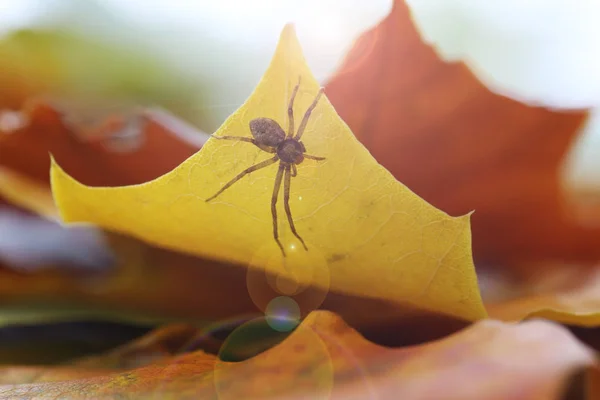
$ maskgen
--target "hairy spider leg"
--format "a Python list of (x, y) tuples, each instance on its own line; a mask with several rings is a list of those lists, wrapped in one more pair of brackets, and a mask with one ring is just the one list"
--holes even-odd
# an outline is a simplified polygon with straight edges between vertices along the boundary
[(290, 194), (291, 178), (291, 168), (289, 165), (285, 167), (284, 192), (284, 206), (287, 217), (292, 233), (299, 239), (303, 246), (306, 251), (309, 251), (304, 241), (297, 232), (294, 224), (289, 203)]
[(276, 149), (274, 148), (259, 145), (255, 139), (246, 137), (234, 136), (219, 136), (211, 135), (212, 138), (223, 140), (242, 141), (251, 143), (258, 147), (262, 150), (271, 153), (276, 153)]
[(253, 144), (257, 144), (256, 143), (255, 139), (246, 137), (236, 136), (223, 136), (209, 135), (212, 137), (216, 139), (223, 140), (228, 140), (241, 141), (248, 142)]
[(303, 134), (306, 126), (312, 112), (317, 105), (318, 102), (324, 90), (322, 87), (317, 94), (313, 102), (309, 107), (305, 113), (305, 114), (302, 120), (297, 133), (294, 139), (299, 140)]
[(278, 171), (276, 177), (271, 202), (271, 207), (273, 226), (273, 234), (276, 241), (284, 257), (286, 256), (283, 246), (278, 237), (277, 213), (276, 206), (280, 189), (285, 166), (283, 163), (280, 163)]
[(297, 168), (295, 164), (291, 164), (292, 171), (291, 173), (291, 177), (296, 177), (297, 175)]
[(207, 203), (215, 198), (235, 183), (246, 175), (250, 173), (266, 167), (275, 163), (280, 160), (277, 155), (271, 158), (254, 165), (248, 168), (240, 173), (230, 181), (226, 184), (215, 194), (206, 200)]
[(288, 107), (288, 118), (289, 124), (287, 137), (291, 139), (294, 135), (294, 121), (293, 106), (296, 95), (299, 88), (300, 82), (300, 78), (299, 76), (298, 82), (294, 88), (292, 93)]
[(321, 157), (317, 156), (309, 155), (305, 153), (303, 155), (304, 158), (313, 159), (311, 160), (321, 161), (326, 159), (325, 157)]

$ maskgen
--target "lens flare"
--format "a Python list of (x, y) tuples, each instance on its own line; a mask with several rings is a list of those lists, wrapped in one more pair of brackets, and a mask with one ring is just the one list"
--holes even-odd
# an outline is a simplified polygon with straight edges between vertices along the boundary
[(281, 296), (272, 300), (267, 306), (265, 311), (267, 323), (275, 330), (281, 332), (288, 332), (295, 328), (300, 323), (300, 308), (296, 302), (292, 298), (285, 296)]
[(274, 245), (270, 242), (257, 250), (247, 270), (246, 280), (248, 293), (259, 310), (266, 314), (269, 305), (275, 299), (282, 296), (288, 297), (296, 303), (299, 309), (301, 318), (317, 308), (324, 302), (330, 286), (330, 274), (327, 262), (317, 246), (307, 242), (310, 251), (305, 251), (301, 245), (294, 243), (294, 249), (289, 245), (285, 246), (287, 257), (282, 257), (280, 252), (273, 250)]

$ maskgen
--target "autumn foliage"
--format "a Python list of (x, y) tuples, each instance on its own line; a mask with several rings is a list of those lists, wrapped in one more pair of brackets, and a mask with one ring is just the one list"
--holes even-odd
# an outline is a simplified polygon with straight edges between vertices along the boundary
[[(76, 320), (82, 315), (150, 324), (156, 329), (116, 348), (66, 359), (56, 365), (20, 365), (13, 361), (0, 367), (0, 398), (55, 399), (163, 398), (276, 399), (531, 399), (594, 398), (600, 394), (600, 370), (593, 338), (600, 320), (600, 231), (572, 220), (565, 208), (557, 171), (588, 113), (555, 111), (526, 105), (490, 92), (464, 65), (444, 63), (420, 38), (404, 1), (397, 0), (388, 17), (356, 41), (309, 118), (302, 140), (306, 153), (326, 158), (320, 162), (305, 158), (291, 182), (289, 202), (295, 227), (307, 243), (307, 252), (293, 233), (281, 198), (277, 206), (279, 235), (287, 254), (283, 255), (273, 237), (272, 195), (278, 164), (247, 174), (211, 203), (205, 200), (244, 169), (274, 156), (246, 141), (212, 139), (166, 111), (133, 105), (109, 113), (99, 110), (89, 118), (59, 96), (41, 96), (43, 76), (16, 92), (0, 117), (0, 189), (7, 217), (1, 223), (27, 234), (38, 258), (23, 267), (22, 254), (0, 244), (0, 300), (5, 304), (45, 304), (33, 323), (70, 320), (76, 314), (64, 304), (79, 306)], [(248, 123), (258, 117), (271, 118), (285, 129), (289, 124), (288, 102), (299, 80), (294, 106), (297, 127), (320, 87), (306, 64), (292, 25), (285, 26), (270, 64), (253, 93), (212, 135), (251, 138)], [(96, 228), (95, 240), (78, 242), (64, 232)], [(100, 259), (100, 272), (83, 266), (89, 259)]]
[(463, 63), (448, 64), (439, 59), (433, 49), (423, 44), (415, 27), (410, 22), (409, 9), (401, 2), (396, 2), (393, 12), (378, 26), (360, 38), (335, 76), (327, 83), (327, 93), (338, 112), (377, 160), (405, 184), (430, 203), (455, 216), (475, 210), (472, 220), (475, 256), (483, 263), (500, 262), (509, 264), (564, 259), (575, 261), (596, 261), (600, 255), (600, 230), (583, 226), (570, 218), (564, 206), (558, 174), (563, 159), (586, 117), (586, 112), (561, 112), (526, 105), (493, 93), (477, 80)]

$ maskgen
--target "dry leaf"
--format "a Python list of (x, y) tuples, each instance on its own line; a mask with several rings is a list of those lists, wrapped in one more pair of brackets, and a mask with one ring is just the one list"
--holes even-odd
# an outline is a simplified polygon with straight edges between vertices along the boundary
[[(65, 315), (72, 317), (74, 307), (79, 311), (74, 314), (99, 315), (104, 318), (121, 319), (132, 319), (132, 315), (148, 318), (185, 318), (203, 321), (238, 317), (257, 312), (256, 307), (249, 296), (247, 288), (246, 275), (242, 268), (148, 246), (128, 237), (107, 234), (109, 245), (105, 250), (106, 254), (93, 254), (87, 249), (87, 263), (98, 263), (110, 255), (117, 261), (109, 270), (101, 274), (87, 275), (68, 273), (77, 270), (93, 269), (80, 264), (69, 269), (64, 263), (55, 262), (47, 266), (38, 266), (36, 274), (24, 274), (0, 268), (0, 297), (4, 302), (12, 305), (25, 302), (28, 308), (34, 308), (34, 304), (55, 305), (59, 310), (68, 305)], [(69, 251), (76, 253), (68, 257), (66, 248), (48, 249), (44, 257), (50, 261), (77, 257), (84, 246), (80, 243)], [(40, 234), (56, 236), (65, 234), (57, 224), (54, 232), (45, 230)], [(30, 231), (29, 236), (35, 236), (35, 231)], [(59, 312), (52, 319), (59, 317)]]
[(198, 337), (202, 335), (202, 331), (192, 325), (180, 324), (174, 324), (161, 327), (127, 344), (120, 346), (104, 354), (91, 356), (79, 359), (71, 363), (81, 368), (101, 370), (101, 369), (114, 370), (132, 369), (144, 366), (171, 356), (177, 355)]
[[(77, 115), (77, 111), (59, 107), (57, 102), (46, 99), (38, 98), (27, 102), (19, 113), (10, 112), (14, 118), (19, 118), (22, 122), (14, 126), (0, 125), (0, 165), (46, 184), (49, 182), (50, 153), (77, 179), (92, 186), (138, 184), (153, 179), (172, 169), (200, 147), (203, 139), (203, 134), (198, 131), (194, 140), (191, 133), (177, 134), (191, 130), (180, 122), (173, 127), (174, 118), (164, 111), (148, 109), (138, 110), (129, 114), (101, 115), (87, 124), (66, 124), (66, 117)], [(128, 151), (119, 151), (118, 144), (125, 145), (126, 134), (141, 136), (136, 139), (137, 147)], [(137, 131), (132, 132), (124, 129), (133, 121), (138, 123)]]
[[(512, 325), (486, 320), (444, 340), (420, 346), (397, 349), (388, 349), (368, 342), (345, 324), (339, 317), (327, 312), (314, 312), (286, 339), (278, 345), (248, 360), (236, 363), (219, 361), (213, 356), (200, 352), (171, 357), (167, 357), (145, 366), (119, 373), (107, 373), (98, 368), (98, 364), (79, 365), (76, 369), (62, 368), (58, 369), (6, 368), (0, 371), (0, 380), (15, 384), (0, 386), (0, 398), (45, 399), (60, 397), (74, 399), (99, 399), (125, 396), (132, 399), (152, 397), (186, 399), (210, 398), (229, 399), (251, 398), (304, 399), (363, 399), (367, 398), (454, 399), (557, 399), (564, 391), (569, 378), (576, 372), (593, 367), (596, 363), (593, 352), (582, 345), (564, 328), (547, 322), (535, 321)], [(156, 340), (146, 338), (133, 347), (144, 354), (144, 342), (151, 349), (156, 348)]]
[(521, 320), (526, 318), (537, 317), (549, 319), (563, 323), (573, 325), (593, 327), (600, 325), (600, 266), (593, 269), (564, 265), (560, 267), (551, 269), (546, 267), (543, 274), (535, 274), (527, 279), (511, 284), (511, 289), (519, 295), (511, 299), (485, 303), (490, 316), (507, 321)]
[(453, 215), (459, 215), (473, 210), (473, 251), (477, 261), (504, 264), (549, 259), (595, 261), (600, 257), (600, 229), (582, 226), (569, 218), (564, 210), (558, 176), (559, 164), (586, 116), (586, 112), (561, 113), (526, 105), (492, 93), (478, 81), (465, 65), (458, 63), (450, 64), (442, 62), (430, 47), (423, 43), (412, 22), (409, 11), (402, 0), (396, 0), (391, 14), (375, 28), (360, 37), (336, 75), (326, 86), (326, 92), (341, 116), (378, 161), (415, 192), (433, 205)]
[(58, 217), (58, 211), (56, 207), (48, 184), (32, 178), (4, 167), (0, 167), (0, 196), (6, 203), (35, 213), (45, 217)]
[[(6, 268), (0, 268), (0, 300), (6, 311), (0, 315), (0, 326), (17, 323), (54, 322), (85, 318), (148, 323), (164, 322), (179, 319), (203, 323), (221, 320), (239, 320), (254, 316), (265, 310), (272, 300), (282, 295), (281, 289), (295, 288), (294, 283), (279, 276), (230, 263), (205, 259), (148, 245), (131, 237), (105, 232), (104, 236), (89, 227), (66, 227), (29, 215), (14, 214), (0, 220), (0, 226), (13, 233), (0, 242), (0, 259), (4, 260)], [(308, 285), (295, 292), (284, 292), (299, 306), (301, 319), (316, 308), (331, 310), (342, 316), (351, 325), (378, 342), (393, 345), (416, 344), (442, 337), (463, 328), (467, 323), (458, 319), (380, 300), (349, 295)]]
[[(485, 317), (471, 258), (469, 216), (452, 218), (423, 201), (381, 167), (359, 143), (323, 95), (309, 121), (303, 138), (308, 154), (327, 158), (320, 162), (309, 160), (298, 166), (298, 176), (293, 181), (290, 201), (296, 226), (310, 250), (304, 251), (293, 237), (283, 212), (279, 212), (281, 238), (289, 255), (284, 259), (274, 239), (270, 204), (277, 167), (265, 168), (238, 182), (220, 197), (209, 203), (205, 201), (234, 176), (251, 165), (273, 157), (249, 143), (211, 139), (195, 154), (174, 170), (155, 180), (142, 185), (110, 188), (92, 188), (79, 184), (54, 162), (51, 172), (53, 193), (62, 216), (66, 222), (87, 221), (108, 229), (124, 232), (154, 244), (207, 257), (220, 258), (293, 279), (300, 285), (309, 284), (343, 293), (389, 300), (468, 319)], [(232, 115), (214, 135), (219, 136), (250, 136), (248, 121), (260, 117), (273, 118), (286, 128), (287, 101), (300, 77), (301, 83), (294, 106), (297, 122), (316, 96), (318, 85), (307, 66), (292, 28), (288, 26), (284, 29), (274, 57), (262, 80), (245, 104)]]

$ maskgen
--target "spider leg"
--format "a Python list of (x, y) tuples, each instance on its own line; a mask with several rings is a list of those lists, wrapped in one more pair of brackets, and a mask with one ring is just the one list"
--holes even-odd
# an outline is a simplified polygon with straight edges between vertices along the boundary
[(284, 257), (286, 256), (283, 246), (278, 237), (277, 213), (276, 206), (278, 195), (280, 189), (285, 166), (283, 163), (280, 163), (278, 171), (276, 177), (271, 202), (271, 208), (273, 224), (273, 232), (274, 238), (278, 245)]
[(215, 194), (206, 200), (206, 203), (214, 199), (228, 188), (232, 186), (235, 183), (246, 175), (250, 173), (276, 163), (279, 159), (278, 156), (275, 156), (252, 166), (243, 171), (226, 184)]
[(321, 157), (305, 154), (303, 154), (303, 157), (306, 158), (313, 160), (320, 161), (327, 159), (325, 157)]
[(291, 177), (296, 177), (297, 175), (297, 168), (295, 164), (291, 164), (292, 171), (291, 172)]
[(228, 140), (239, 141), (248, 142), (257, 145), (255, 139), (246, 137), (236, 136), (219, 136), (211, 135), (211, 137), (216, 139), (223, 140)]
[(294, 124), (293, 105), (300, 83), (300, 78), (299, 76), (298, 82), (294, 88), (292, 92), (292, 93), (288, 107), (288, 118), (289, 124), (287, 137), (289, 138), (293, 137), (294, 133)]
[(212, 135), (210, 136), (216, 139), (218, 139), (248, 142), (253, 144), (258, 147), (262, 150), (269, 153), (276, 153), (276, 149), (268, 146), (260, 145), (255, 139), (246, 137), (232, 136), (216, 136)]
[(284, 204), (285, 210), (291, 230), (293, 234), (297, 237), (302, 244), (305, 250), (308, 251), (307, 247), (303, 239), (299, 235), (296, 230), (293, 220), (289, 203), (290, 192), (291, 176), (291, 166), (286, 166), (285, 169), (284, 192)]
[(309, 107), (306, 112), (302, 120), (297, 133), (295, 137), (293, 137), (297, 140), (299, 140), (303, 134), (311, 113), (317, 105), (318, 102), (324, 90), (322, 87), (317, 94), (313, 102)]

